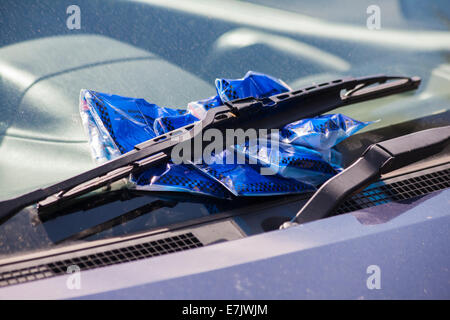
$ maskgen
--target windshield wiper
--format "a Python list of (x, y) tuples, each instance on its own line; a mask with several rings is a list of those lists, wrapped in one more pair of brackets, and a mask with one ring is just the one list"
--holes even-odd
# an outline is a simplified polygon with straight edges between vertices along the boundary
[(296, 215), (292, 220), (281, 225), (281, 229), (287, 228), (294, 225), (301, 224), (331, 216), (335, 209), (344, 201), (346, 197), (355, 192), (362, 189), (371, 183), (379, 179), (381, 175), (387, 173), (416, 162), (438, 153), (450, 142), (450, 125), (436, 128), (424, 130), (392, 139), (370, 145), (361, 156), (351, 165), (340, 173), (330, 179), (321, 186)]
[[(299, 90), (291, 91), (265, 98), (258, 99), (252, 97), (225, 102), (225, 104), (208, 110), (202, 120), (159, 136), (137, 145), (132, 150), (113, 160), (107, 162), (95, 168), (53, 185), (30, 192), (15, 198), (0, 202), (0, 222), (4, 222), (24, 207), (46, 199), (48, 205), (76, 197), (128, 176), (132, 173), (137, 173), (150, 167), (169, 160), (172, 148), (179, 143), (193, 143), (196, 137), (201, 137), (202, 131), (211, 128), (216, 128), (223, 132), (227, 129), (247, 128), (264, 129), (280, 129), (285, 125), (303, 118), (313, 117), (343, 106), (415, 89), (419, 86), (421, 79), (417, 77), (396, 77), (380, 75), (366, 77), (337, 79), (333, 81), (310, 86)], [(193, 150), (201, 152), (198, 156), (202, 154), (203, 150)]]

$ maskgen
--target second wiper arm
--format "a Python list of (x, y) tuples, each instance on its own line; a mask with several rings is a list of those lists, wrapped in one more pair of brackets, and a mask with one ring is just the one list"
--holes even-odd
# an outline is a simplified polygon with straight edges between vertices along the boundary
[(285, 223), (280, 227), (283, 229), (295, 225), (317, 220), (331, 216), (336, 208), (350, 195), (358, 190), (362, 189), (371, 183), (376, 181), (382, 175), (416, 162), (436, 154), (441, 151), (444, 147), (450, 143), (450, 125), (436, 128), (419, 131), (414, 133), (373, 144), (367, 148), (365, 152), (352, 164), (342, 172), (325, 182), (314, 194), (291, 221)]
[(43, 200), (49, 205), (68, 199), (76, 197), (128, 176), (170, 159), (171, 150), (179, 143), (185, 143), (193, 140), (205, 130), (211, 128), (218, 129), (223, 132), (227, 129), (247, 128), (264, 129), (279, 129), (290, 123), (304, 118), (317, 116), (343, 106), (415, 89), (420, 85), (420, 77), (393, 77), (381, 75), (367, 77), (338, 79), (333, 81), (310, 86), (305, 88), (259, 99), (252, 97), (230, 101), (221, 106), (208, 110), (202, 120), (167, 133), (137, 145), (130, 151), (117, 158), (85, 172), (68, 179), (45, 188), (41, 188), (18, 197), (0, 202), (0, 222), (6, 221), (22, 208)]

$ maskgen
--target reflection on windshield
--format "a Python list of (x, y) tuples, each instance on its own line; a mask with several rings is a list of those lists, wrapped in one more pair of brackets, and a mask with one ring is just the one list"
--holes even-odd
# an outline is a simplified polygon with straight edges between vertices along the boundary
[[(81, 30), (70, 30), (65, 27), (66, 2), (48, 0), (24, 2), (3, 0), (0, 15), (1, 36), (0, 43), (0, 66), (2, 109), (0, 120), (0, 153), (9, 155), (0, 159), (0, 191), (20, 194), (27, 188), (35, 189), (45, 182), (54, 182), (94, 166), (90, 159), (86, 138), (78, 118), (78, 93), (83, 87), (135, 97), (140, 96), (162, 105), (177, 105), (183, 107), (183, 103), (213, 95), (215, 89), (208, 85), (216, 78), (239, 78), (250, 69), (283, 79), (294, 89), (310, 84), (324, 82), (347, 75), (358, 76), (377, 74), (420, 76), (423, 82), (418, 92), (399, 95), (334, 110), (361, 121), (379, 121), (338, 147), (350, 163), (369, 143), (434, 126), (449, 124), (450, 55), (449, 6), (446, 1), (436, 1), (431, 5), (425, 1), (377, 1), (381, 11), (381, 30), (369, 30), (366, 25), (368, 15), (366, 10), (372, 1), (341, 1), (334, 3), (319, 1), (272, 1), (268, 0), (240, 1), (196, 1), (174, 0), (103, 1), (77, 0), (82, 15)], [(259, 201), (219, 203), (203, 199), (169, 199), (165, 196), (146, 195), (109, 202), (90, 202), (92, 207), (81, 207), (81, 202), (46, 220), (36, 220), (36, 209), (28, 208), (0, 227), (0, 255), (7, 255), (17, 252), (51, 247), (65, 239), (87, 241), (146, 230), (231, 211)], [(65, 48), (76, 48), (65, 54), (57, 54)], [(18, 46), (25, 46), (28, 50), (12, 50)], [(46, 60), (51, 52), (56, 56), (50, 61)]]

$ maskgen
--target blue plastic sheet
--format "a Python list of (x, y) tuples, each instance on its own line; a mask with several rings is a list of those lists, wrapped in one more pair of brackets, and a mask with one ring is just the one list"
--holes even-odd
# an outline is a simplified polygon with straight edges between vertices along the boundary
[[(130, 177), (136, 188), (155, 191), (173, 191), (195, 193), (224, 199), (233, 196), (259, 196), (309, 192), (341, 170), (339, 153), (331, 148), (370, 123), (355, 120), (340, 114), (336, 114), (301, 120), (285, 126), (276, 137), (266, 141), (258, 141), (253, 148), (249, 144), (239, 145), (213, 156), (213, 163), (174, 164), (170, 162), (150, 169), (138, 175)], [(282, 81), (266, 75), (249, 71), (243, 79), (216, 79), (216, 96), (189, 103), (186, 109), (176, 109), (157, 106), (142, 99), (130, 98), (82, 89), (80, 99), (80, 111), (84, 126), (88, 135), (94, 159), (98, 162), (110, 160), (133, 149), (135, 145), (159, 135), (202, 119), (208, 109), (222, 105), (224, 101), (251, 96), (262, 98), (287, 91), (291, 89)], [(224, 164), (224, 158), (230, 153), (242, 155), (249, 163)], [(274, 171), (269, 174), (261, 174), (263, 168)], [(276, 140), (276, 148), (272, 144)]]

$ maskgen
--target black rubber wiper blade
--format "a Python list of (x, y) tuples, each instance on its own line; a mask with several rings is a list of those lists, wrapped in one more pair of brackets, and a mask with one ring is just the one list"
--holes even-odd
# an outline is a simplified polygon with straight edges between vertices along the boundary
[(344, 78), (260, 99), (251, 97), (227, 102), (223, 105), (215, 108), (209, 109), (202, 120), (141, 143), (135, 146), (133, 150), (113, 160), (107, 162), (97, 167), (53, 185), (30, 192), (12, 199), (0, 201), (0, 222), (4, 222), (24, 207), (46, 199), (47, 205), (76, 197), (148, 168), (169, 160), (172, 148), (179, 143), (191, 142), (206, 129), (215, 128), (223, 132), (227, 129), (247, 128), (264, 129), (280, 129), (285, 125), (303, 118), (313, 117), (343, 106), (415, 89), (420, 85), (420, 77), (396, 77), (380, 75), (366, 77), (356, 78)]
[(291, 221), (285, 223), (280, 227), (283, 229), (294, 225), (306, 223), (331, 216), (334, 211), (348, 196), (374, 182), (379, 179), (381, 175), (414, 163), (429, 157), (442, 151), (446, 145), (450, 144), (450, 125), (436, 128), (424, 130), (381, 142), (373, 144), (367, 148), (360, 158), (340, 173), (330, 179), (321, 186), (308, 201)]

